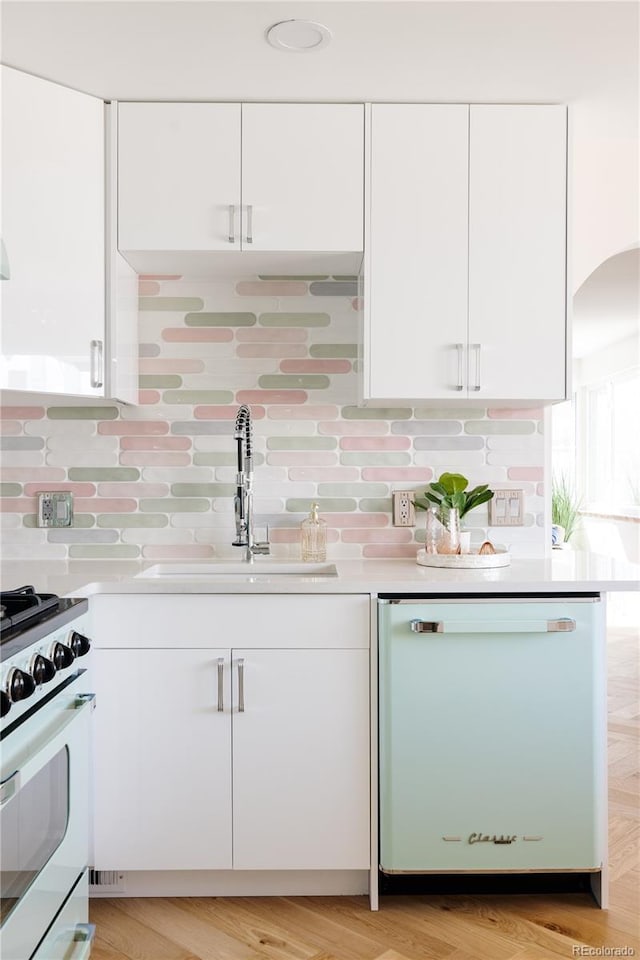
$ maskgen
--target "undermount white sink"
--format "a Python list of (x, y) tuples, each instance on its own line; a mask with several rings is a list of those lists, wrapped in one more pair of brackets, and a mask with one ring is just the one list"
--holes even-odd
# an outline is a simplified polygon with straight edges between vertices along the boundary
[(259, 576), (318, 577), (335, 577), (339, 574), (334, 563), (290, 562), (273, 559), (257, 559), (251, 563), (239, 561), (216, 561), (197, 563), (179, 563), (157, 564), (138, 574), (137, 578), (181, 577), (200, 578), (239, 576), (252, 579)]

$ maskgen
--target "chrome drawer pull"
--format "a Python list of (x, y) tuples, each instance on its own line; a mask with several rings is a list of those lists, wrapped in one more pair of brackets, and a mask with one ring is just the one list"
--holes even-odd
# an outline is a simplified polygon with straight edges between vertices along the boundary
[(440, 621), (424, 621), (417, 619), (412, 619), (410, 623), (411, 630), (416, 633), (440, 633), (444, 632), (444, 622)]
[(223, 701), (223, 680), (224, 658), (217, 658), (217, 711), (222, 712), (224, 708)]
[(464, 385), (463, 380), (463, 352), (464, 348), (462, 343), (456, 343), (455, 346), (457, 351), (458, 363), (458, 381), (455, 387), (455, 390), (460, 391), (462, 390)]
[(99, 388), (103, 387), (103, 344), (102, 340), (90, 340), (90, 384), (92, 388)]
[(576, 621), (569, 618), (559, 618), (561, 619), (547, 621), (547, 632), (572, 632), (576, 630)]
[(238, 659), (238, 712), (245, 712), (244, 697), (244, 659)]
[(572, 632), (576, 630), (576, 621), (568, 618), (560, 618), (553, 620), (515, 620), (493, 621), (425, 621), (417, 619), (410, 620), (410, 628), (413, 632), (421, 634), (445, 633), (450, 634), (509, 634), (532, 633)]

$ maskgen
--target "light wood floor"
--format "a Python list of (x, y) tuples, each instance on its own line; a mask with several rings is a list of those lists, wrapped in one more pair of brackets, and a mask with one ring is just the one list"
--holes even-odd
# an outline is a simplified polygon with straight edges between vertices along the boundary
[(612, 631), (609, 635), (609, 736), (611, 909), (601, 912), (587, 895), (381, 897), (381, 912), (370, 913), (366, 897), (254, 898), (109, 899), (91, 901), (91, 920), (98, 925), (92, 960), (422, 960), (429, 957), (450, 960), (552, 960), (559, 957), (616, 956), (612, 948), (628, 948), (621, 956), (640, 956), (640, 828), (639, 809), (640, 768), (639, 637), (630, 631)]

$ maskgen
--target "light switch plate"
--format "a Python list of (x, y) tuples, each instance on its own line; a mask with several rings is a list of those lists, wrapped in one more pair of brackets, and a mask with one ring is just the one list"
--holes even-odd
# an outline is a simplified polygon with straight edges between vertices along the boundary
[(493, 497), (489, 502), (489, 523), (491, 527), (510, 526), (519, 526), (524, 525), (524, 491), (520, 489), (513, 490), (496, 490)]
[(39, 527), (55, 528), (72, 526), (73, 520), (73, 493), (69, 491), (56, 491), (54, 492), (39, 492), (38, 497), (38, 510), (37, 514)]

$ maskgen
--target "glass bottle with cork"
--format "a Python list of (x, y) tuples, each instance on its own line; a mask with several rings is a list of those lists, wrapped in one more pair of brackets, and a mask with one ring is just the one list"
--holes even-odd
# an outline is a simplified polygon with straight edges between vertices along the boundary
[(301, 522), (301, 555), (303, 561), (321, 562), (326, 560), (327, 527), (325, 521), (318, 517), (319, 505), (316, 501), (311, 506), (310, 516)]

